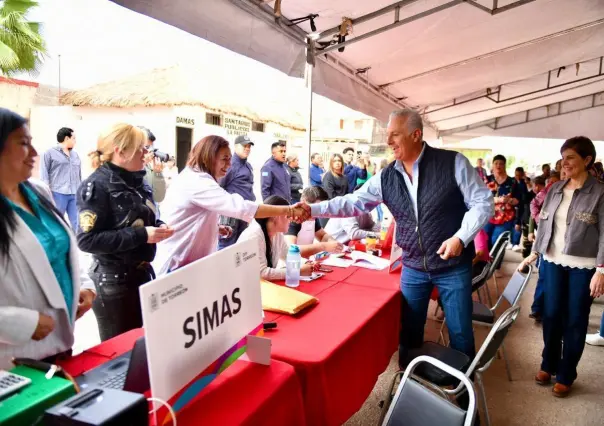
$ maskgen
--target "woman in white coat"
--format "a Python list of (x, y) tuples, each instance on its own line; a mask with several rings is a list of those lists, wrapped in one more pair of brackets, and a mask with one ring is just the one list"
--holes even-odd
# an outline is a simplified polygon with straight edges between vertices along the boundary
[(291, 219), (302, 220), (307, 219), (305, 210), (297, 206), (272, 206), (244, 200), (239, 194), (229, 194), (216, 182), (226, 175), (231, 163), (231, 153), (228, 141), (219, 136), (207, 136), (198, 142), (190, 152), (186, 168), (173, 179), (162, 205), (162, 219), (174, 229), (174, 234), (158, 244), (156, 256), (153, 265), (157, 275), (165, 274), (209, 255), (217, 250), (218, 235), (228, 236), (230, 232), (226, 227), (218, 225), (220, 215), (250, 222), (255, 218), (286, 216)]
[(56, 357), (69, 351), (73, 344), (74, 322), (90, 308), (95, 297), (94, 287), (87, 274), (79, 269), (77, 244), (68, 225), (53, 205), (50, 191), (43, 183), (30, 180), (37, 152), (31, 143), (31, 136), (25, 119), (9, 110), (0, 108), (0, 369), (10, 369), (12, 357), (25, 357), (53, 362)]

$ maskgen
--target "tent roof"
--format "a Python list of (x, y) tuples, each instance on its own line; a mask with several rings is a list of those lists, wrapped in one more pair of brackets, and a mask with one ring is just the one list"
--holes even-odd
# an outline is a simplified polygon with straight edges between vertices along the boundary
[[(108, 107), (125, 108), (143, 106), (167, 106), (188, 105), (201, 106), (212, 111), (245, 117), (253, 121), (272, 122), (298, 130), (304, 130), (307, 122), (307, 116), (303, 85), (279, 84), (274, 79), (289, 79), (282, 74), (259, 77), (257, 72), (241, 72), (240, 64), (234, 63), (220, 68), (213, 66), (208, 61), (204, 64), (188, 64), (153, 70), (118, 80), (99, 84), (85, 89), (68, 92), (61, 97), (61, 103), (77, 106)], [(362, 114), (351, 110), (325, 98), (318, 98), (316, 114), (338, 118), (359, 119), (370, 118)]]
[[(343, 53), (333, 45), (318, 53), (315, 71), (315, 91), (355, 109), (384, 120), (390, 110), (405, 104), (423, 111), (428, 122), (436, 131), (449, 131), (536, 108), (604, 91), (602, 60), (604, 53), (604, 0), (598, 0), (384, 0), (281, 0), (281, 18), (276, 19), (273, 13), (274, 1), (237, 0), (114, 0), (115, 2), (173, 25), (235, 51), (263, 62), (291, 75), (301, 76), (305, 60), (305, 37), (312, 32), (308, 21), (289, 27), (289, 20), (314, 14), (317, 31), (312, 34), (317, 42), (331, 42), (345, 16), (352, 22)], [(569, 129), (561, 128), (558, 137), (565, 137)], [(580, 132), (589, 135), (591, 129), (589, 125)]]

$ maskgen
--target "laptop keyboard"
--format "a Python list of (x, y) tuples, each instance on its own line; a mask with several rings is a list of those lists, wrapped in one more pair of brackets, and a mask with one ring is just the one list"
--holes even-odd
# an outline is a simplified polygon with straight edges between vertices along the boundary
[(100, 387), (114, 389), (122, 390), (124, 386), (126, 378), (127, 371), (123, 372), (107, 378), (97, 384), (100, 386)]

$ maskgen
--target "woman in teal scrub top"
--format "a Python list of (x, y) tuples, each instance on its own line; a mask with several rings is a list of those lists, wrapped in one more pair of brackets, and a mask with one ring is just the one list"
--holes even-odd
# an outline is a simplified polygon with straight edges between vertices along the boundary
[(31, 143), (31, 136), (25, 119), (9, 110), (0, 108), (0, 369), (11, 368), (11, 357), (24, 357), (53, 361), (56, 356), (68, 352), (73, 344), (74, 322), (89, 309), (95, 297), (94, 286), (84, 271), (79, 271), (77, 246), (69, 226), (54, 207), (49, 189), (41, 182), (30, 180), (37, 152)]

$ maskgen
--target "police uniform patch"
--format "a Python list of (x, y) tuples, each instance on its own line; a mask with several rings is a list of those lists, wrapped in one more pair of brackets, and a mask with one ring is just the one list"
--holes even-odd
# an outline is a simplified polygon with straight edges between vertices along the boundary
[(89, 232), (93, 229), (97, 219), (97, 214), (89, 210), (83, 210), (79, 215), (79, 226), (85, 233)]
[(144, 227), (144, 220), (140, 218), (138, 218), (133, 222), (131, 226), (134, 228), (139, 228)]

